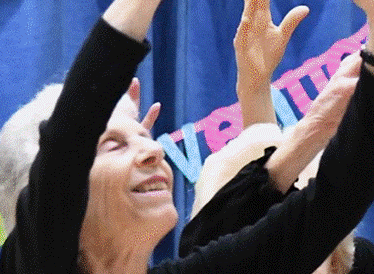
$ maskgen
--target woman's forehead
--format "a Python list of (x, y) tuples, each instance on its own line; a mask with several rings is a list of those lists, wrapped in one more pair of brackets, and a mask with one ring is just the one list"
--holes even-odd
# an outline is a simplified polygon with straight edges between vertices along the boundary
[(116, 112), (124, 112), (128, 114), (130, 116), (137, 120), (139, 117), (139, 110), (137, 105), (131, 100), (130, 96), (126, 93), (127, 94), (124, 94), (118, 103), (113, 111), (112, 116), (116, 114)]
[(133, 116), (130, 115), (126, 112), (119, 112), (117, 113), (111, 117), (107, 124), (107, 130), (116, 130), (135, 131), (147, 131), (141, 124), (138, 120), (134, 119)]
[(122, 110), (123, 111), (119, 111), (113, 112), (112, 116), (108, 122), (106, 127), (105, 134), (112, 133), (116, 132), (118, 136), (118, 134), (125, 135), (123, 136), (139, 135), (152, 138), (151, 137), (150, 131), (145, 128), (139, 121), (135, 119), (126, 112)]

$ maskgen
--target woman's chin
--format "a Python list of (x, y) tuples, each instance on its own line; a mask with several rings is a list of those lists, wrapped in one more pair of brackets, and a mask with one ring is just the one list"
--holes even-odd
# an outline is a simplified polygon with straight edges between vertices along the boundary
[(166, 231), (165, 235), (171, 230), (174, 228), (178, 220), (178, 216), (177, 211), (174, 205), (172, 204), (167, 204), (169, 205), (164, 205), (160, 208), (156, 208), (152, 209), (147, 212), (147, 219), (149, 224), (155, 227), (159, 227), (162, 231)]
[(146, 241), (150, 243), (154, 243), (156, 244), (163, 238), (174, 228), (177, 223), (178, 219), (178, 214), (173, 204), (167, 207), (165, 206), (161, 209), (157, 209), (148, 210), (147, 212), (142, 214), (143, 224), (139, 225), (140, 230), (138, 230), (140, 233), (139, 237)]
[(163, 205), (159, 207), (157, 207), (147, 210), (147, 213), (150, 221), (155, 224), (163, 226), (170, 227), (170, 230), (175, 227), (176, 224), (178, 220), (178, 214), (176, 209), (173, 203), (169, 203)]

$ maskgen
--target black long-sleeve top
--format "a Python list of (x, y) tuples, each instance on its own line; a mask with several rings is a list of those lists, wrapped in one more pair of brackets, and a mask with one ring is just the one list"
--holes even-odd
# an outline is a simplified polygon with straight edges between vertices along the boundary
[(80, 229), (86, 209), (88, 192), (88, 175), (94, 159), (97, 142), (103, 132), (115, 106), (129, 85), (135, 72), (137, 66), (149, 50), (148, 43), (140, 44), (112, 29), (105, 21), (100, 20), (86, 41), (67, 76), (62, 93), (48, 122), (42, 124), (40, 128), (40, 149), (31, 168), (29, 184), (21, 193), (17, 205), (16, 225), (3, 246), (0, 273), (74, 273), (78, 251), (78, 242)]
[[(200, 247), (207, 245), (211, 241), (216, 240), (221, 236), (234, 233), (249, 225), (254, 225), (260, 218), (264, 217), (270, 207), (277, 203), (280, 203), (291, 193), (298, 190), (293, 184), (285, 196), (275, 188), (268, 186), (269, 176), (267, 170), (264, 166), (275, 150), (275, 147), (270, 147), (265, 150), (264, 156), (256, 160), (252, 161), (241, 169), (236, 176), (220, 189), (214, 196), (184, 228), (180, 237), (179, 248), (179, 256), (183, 258), (192, 253)], [(374, 244), (368, 240), (360, 237), (354, 237), (355, 250), (354, 255), (354, 263), (349, 274), (360, 273), (374, 273)], [(320, 239), (320, 244), (323, 245), (323, 239)], [(316, 180), (313, 177), (311, 181)]]
[[(87, 204), (88, 186), (87, 178), (94, 159), (97, 140), (104, 130), (112, 111), (133, 77), (136, 67), (148, 50), (147, 44), (139, 44), (114, 30), (101, 19), (84, 45), (67, 77), (63, 92), (49, 121), (41, 126), (40, 150), (31, 169), (29, 186), (24, 189), (20, 195), (17, 207), (16, 226), (3, 246), (0, 273), (74, 273), (76, 269), (79, 233)], [(271, 208), (264, 218), (252, 226), (248, 226), (231, 236), (221, 238), (183, 259), (166, 262), (150, 270), (150, 273), (309, 273), (316, 269), (346, 234), (355, 227), (374, 198), (374, 156), (374, 147), (372, 143), (374, 108), (374, 99), (370, 92), (374, 77), (363, 68), (356, 92), (336, 136), (324, 152), (315, 183), (302, 191), (289, 195), (283, 202)], [(324, 238), (324, 244), (320, 245), (320, 238)]]

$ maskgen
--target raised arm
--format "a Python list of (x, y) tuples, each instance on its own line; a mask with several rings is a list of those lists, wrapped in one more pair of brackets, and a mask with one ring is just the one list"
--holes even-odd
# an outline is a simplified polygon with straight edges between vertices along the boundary
[[(203, 171), (196, 187), (196, 198), (193, 209), (192, 216), (194, 217), (183, 231), (180, 243), (180, 255), (184, 256), (193, 250), (193, 246), (204, 245), (220, 236), (238, 231), (242, 227), (253, 224), (266, 214), (271, 206), (282, 201), (284, 197), (280, 192), (284, 194), (290, 189), (297, 178), (303, 187), (308, 184), (309, 179), (316, 176), (319, 161), (319, 157), (314, 158), (320, 150), (324, 149), (331, 138), (335, 134), (358, 80), (359, 69), (361, 60), (357, 53), (346, 58), (324, 91), (317, 98), (310, 111), (296, 126), (290, 136), (271, 141), (273, 145), (280, 145), (276, 151), (245, 166), (238, 164), (240, 160), (247, 158), (249, 153), (253, 151), (252, 147), (260, 146), (263, 154), (263, 146), (265, 142), (250, 143), (254, 139), (252, 130), (254, 126), (250, 127), (231, 143), (208, 159), (209, 161), (205, 163)], [(230, 181), (224, 179), (225, 172), (232, 172), (237, 169), (238, 174)], [(265, 127), (261, 127), (264, 141), (270, 134), (277, 135)], [(304, 168), (312, 161), (309, 174)], [(214, 189), (217, 185), (224, 186), (219, 190)], [(261, 191), (265, 186), (269, 186), (267, 191)], [(254, 181), (253, 176), (259, 178)], [(241, 167), (245, 168), (238, 172)]]
[[(209, 200), (245, 166), (250, 162), (262, 156), (265, 148), (279, 145), (283, 139), (280, 129), (278, 128), (270, 90), (270, 83), (273, 72), (281, 60), (288, 42), (294, 30), (308, 13), (308, 7), (300, 6), (291, 10), (278, 27), (274, 25), (271, 17), (269, 0), (246, 0), (241, 20), (234, 41), (238, 73), (237, 78), (237, 92), (242, 114), (244, 132), (220, 151), (211, 155), (206, 159), (198, 181), (195, 185), (195, 197), (191, 217), (194, 217)], [(256, 126), (261, 123), (269, 124)]]
[[(267, 214), (252, 227), (248, 226), (236, 233), (222, 237), (202, 248), (198, 248), (191, 254), (183, 260), (179, 261), (178, 268), (182, 268), (181, 274), (188, 271), (210, 273), (227, 273), (228, 270), (237, 273), (312, 273), (327, 257), (339, 243), (358, 223), (374, 199), (374, 148), (373, 144), (374, 126), (374, 98), (372, 94), (372, 87), (374, 83), (374, 75), (366, 70), (363, 65), (357, 87), (336, 134), (331, 140), (323, 154), (316, 180), (302, 190), (290, 194), (283, 202), (272, 207)], [(152, 273), (167, 273), (156, 271)], [(222, 221), (220, 225), (226, 224)]]
[(309, 9), (305, 6), (299, 6), (293, 9), (288, 13), (279, 26), (273, 25), (270, 9), (270, 0), (245, 0), (243, 14), (234, 41), (238, 73), (237, 78), (237, 93), (242, 112), (244, 128), (256, 123), (276, 123), (276, 119), (271, 96), (270, 87), (271, 78), (274, 71), (281, 60), (289, 40), (295, 29), (308, 13)]
[(88, 175), (94, 159), (97, 140), (104, 130), (113, 109), (129, 85), (139, 62), (143, 59), (149, 48), (144, 39), (151, 20), (156, 9), (161, 0), (115, 0), (96, 25), (83, 46), (67, 76), (62, 94), (50, 119), (41, 126), (40, 150), (31, 169), (29, 186), (21, 192), (18, 204), (16, 226), (3, 247), (0, 273), (75, 273), (80, 227), (85, 213), (88, 183)]
[[(271, 208), (264, 218), (251, 227), (246, 227), (236, 234), (223, 237), (203, 248), (198, 249), (185, 260), (186, 264), (193, 259), (205, 262), (199, 267), (204, 268), (205, 273), (224, 273), (228, 267), (233, 272), (240, 272), (245, 268), (247, 273), (312, 273), (334, 249), (338, 244), (358, 223), (374, 199), (374, 148), (373, 144), (374, 126), (374, 98), (372, 92), (374, 77), (365, 64), (361, 70), (358, 84), (335, 136), (331, 140), (323, 154), (316, 180), (302, 190), (291, 194), (281, 203)], [(345, 62), (354, 60), (357, 56), (348, 57)], [(356, 68), (354, 63), (350, 69), (354, 72)]]
[(321, 94), (315, 99), (310, 110), (297, 124), (294, 129), (269, 159), (265, 166), (268, 170), (273, 186), (282, 192), (286, 193), (304, 169), (314, 158), (318, 153), (325, 148), (328, 143), (335, 134), (344, 114), (357, 83), (361, 64), (361, 59), (358, 52), (344, 59), (339, 68)]

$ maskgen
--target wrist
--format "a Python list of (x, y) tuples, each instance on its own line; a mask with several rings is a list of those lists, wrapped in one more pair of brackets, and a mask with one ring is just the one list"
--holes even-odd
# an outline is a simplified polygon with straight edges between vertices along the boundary
[(257, 79), (252, 79), (255, 77), (247, 76), (242, 76), (238, 75), (237, 81), (237, 85), (236, 85), (238, 96), (241, 94), (244, 94), (249, 92), (254, 93), (259, 92), (263, 93), (264, 89), (270, 87), (270, 83), (271, 83), (270, 77), (266, 76), (259, 76), (255, 78)]
[(147, 32), (152, 20), (154, 14), (161, 0), (152, 1), (128, 0), (115, 0), (105, 12), (102, 17), (108, 24), (118, 31), (131, 37), (139, 42), (143, 42), (146, 36)]

